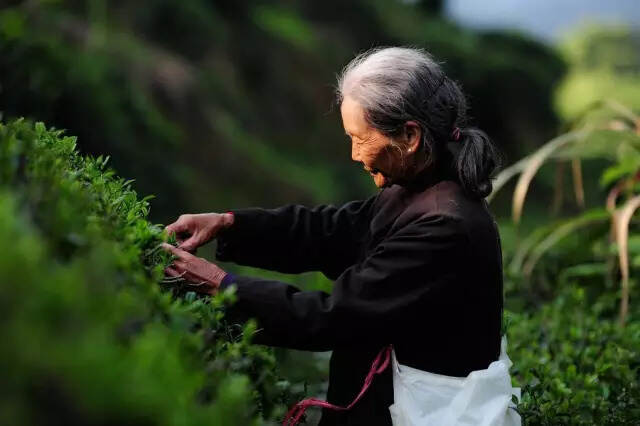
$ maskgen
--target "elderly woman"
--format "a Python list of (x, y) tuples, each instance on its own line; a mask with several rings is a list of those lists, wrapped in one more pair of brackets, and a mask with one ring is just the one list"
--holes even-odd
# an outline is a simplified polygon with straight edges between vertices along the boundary
[[(366, 199), (351, 201), (341, 206), (319, 205), (312, 208), (294, 204), (272, 209), (244, 208), (228, 212), (183, 215), (166, 230), (178, 234), (179, 249), (166, 245), (178, 258), (166, 273), (206, 284), (198, 287), (211, 294), (232, 284), (237, 287), (237, 301), (233, 309), (258, 320), (260, 331), (255, 334), (255, 343), (311, 351), (332, 351), (327, 403), (346, 408), (360, 392), (374, 357), (388, 344), (392, 344), (400, 364), (445, 376), (464, 377), (473, 371), (485, 369), (500, 356), (503, 295), (500, 237), (484, 197), (492, 191), (490, 177), (498, 165), (498, 153), (483, 131), (466, 126), (466, 104), (464, 94), (427, 52), (415, 48), (374, 48), (354, 58), (339, 76), (337, 93), (344, 129), (352, 145), (352, 160), (361, 163), (381, 191)], [(389, 407), (395, 401), (391, 370), (382, 371), (350, 409), (323, 409), (320, 425), (392, 425)], [(216, 259), (287, 273), (319, 271), (335, 282), (331, 294), (320, 291), (304, 291), (280, 281), (226, 273), (216, 265), (190, 254), (199, 246), (217, 237)]]

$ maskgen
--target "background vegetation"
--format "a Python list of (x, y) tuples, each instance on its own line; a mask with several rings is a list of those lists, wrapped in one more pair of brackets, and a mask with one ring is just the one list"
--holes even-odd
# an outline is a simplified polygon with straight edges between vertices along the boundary
[[(233, 294), (206, 300), (162, 278), (166, 258), (157, 250), (162, 227), (184, 213), (292, 203), (339, 203), (375, 192), (370, 179), (354, 167), (331, 96), (336, 73), (357, 52), (375, 45), (410, 44), (430, 49), (469, 95), (476, 124), (485, 129), (506, 153), (507, 167), (497, 178), (490, 204), (499, 221), (503, 244), (507, 330), (514, 383), (524, 389), (519, 408), (527, 424), (638, 424), (640, 417), (640, 331), (637, 276), (640, 260), (637, 216), (640, 161), (640, 85), (640, 37), (629, 29), (592, 26), (578, 29), (555, 49), (514, 33), (469, 31), (443, 19), (441, 1), (268, 2), (187, 1), (142, 1), (11, 1), (0, 9), (0, 112), (5, 123), (0, 128), (0, 237), (12, 244), (0, 261), (1, 362), (7, 383), (0, 391), (0, 424), (108, 424), (116, 422), (148, 424), (257, 424), (278, 422), (287, 406), (303, 395), (323, 396), (329, 353), (316, 354), (250, 345), (251, 325), (226, 324), (223, 313)], [(311, 289), (331, 290), (331, 283), (321, 274), (286, 275), (221, 263), (226, 270), (278, 278)], [(211, 248), (198, 254), (212, 259)]]

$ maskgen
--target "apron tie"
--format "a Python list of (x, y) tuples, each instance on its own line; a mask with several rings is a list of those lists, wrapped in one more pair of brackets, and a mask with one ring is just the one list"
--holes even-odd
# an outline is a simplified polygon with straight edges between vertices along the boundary
[(346, 407), (338, 406), (316, 398), (307, 398), (296, 403), (287, 413), (283, 421), (283, 426), (294, 426), (298, 424), (303, 414), (309, 406), (319, 406), (325, 408), (341, 411), (345, 411), (351, 409), (368, 389), (372, 382), (375, 375), (383, 372), (389, 364), (391, 352), (394, 345), (388, 345), (381, 350), (373, 361), (370, 370), (365, 379), (362, 389), (355, 399)]

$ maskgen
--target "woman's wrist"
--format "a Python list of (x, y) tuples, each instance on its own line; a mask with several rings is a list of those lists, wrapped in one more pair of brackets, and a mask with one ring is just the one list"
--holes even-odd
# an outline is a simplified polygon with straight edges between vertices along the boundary
[(227, 274), (227, 272), (219, 268), (217, 268), (217, 269), (209, 280), (209, 282), (212, 286), (208, 293), (210, 294), (214, 294), (219, 290), (221, 286), (223, 281)]
[(235, 275), (231, 273), (227, 272), (226, 272), (224, 277), (222, 279), (218, 288), (219, 290), (223, 290), (235, 280)]

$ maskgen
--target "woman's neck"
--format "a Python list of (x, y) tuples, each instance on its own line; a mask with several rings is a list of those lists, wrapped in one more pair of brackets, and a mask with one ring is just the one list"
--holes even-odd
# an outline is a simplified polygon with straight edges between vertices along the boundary
[(425, 156), (419, 165), (414, 168), (414, 171), (408, 179), (403, 182), (398, 184), (409, 189), (416, 189), (430, 186), (441, 180), (454, 179), (453, 168), (453, 159), (450, 152), (443, 150), (432, 164), (428, 164)]

